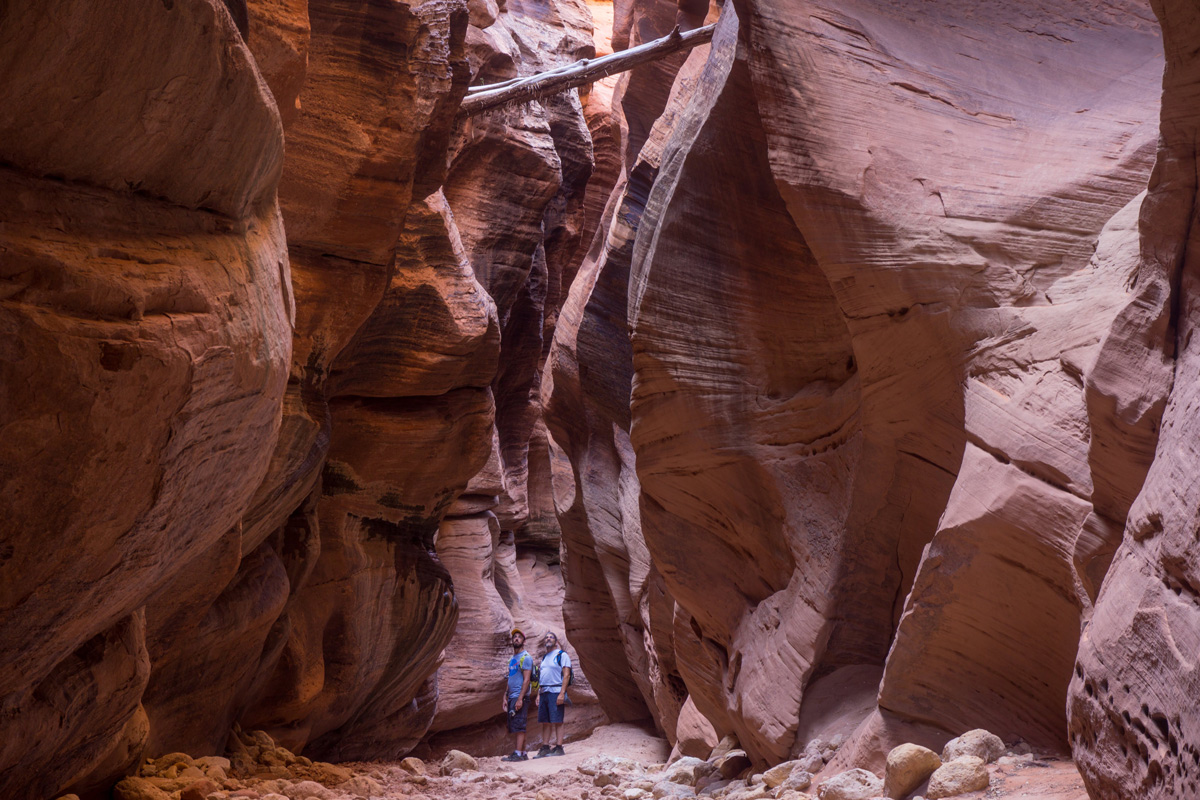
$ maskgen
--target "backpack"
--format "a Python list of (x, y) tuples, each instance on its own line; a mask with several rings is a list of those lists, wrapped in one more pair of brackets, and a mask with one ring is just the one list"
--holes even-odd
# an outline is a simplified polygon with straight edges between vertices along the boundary
[[(530, 669), (530, 686), (529, 688), (530, 696), (535, 696), (538, 694), (539, 686), (539, 673), (534, 664), (531, 656), (529, 661)], [(520, 664), (517, 665), (520, 669)]]
[[(564, 688), (569, 687), (573, 682), (574, 671), (573, 667), (571, 673), (567, 674), (564, 684)], [(563, 665), (562, 658), (565, 652), (560, 649), (557, 657), (556, 662), (560, 668), (560, 675)]]

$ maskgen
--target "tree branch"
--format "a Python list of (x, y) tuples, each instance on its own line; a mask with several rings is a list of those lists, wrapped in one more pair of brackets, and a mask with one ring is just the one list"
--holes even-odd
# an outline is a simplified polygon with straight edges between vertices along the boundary
[(662, 58), (668, 55), (710, 42), (715, 28), (715, 24), (682, 33), (677, 26), (669, 35), (620, 52), (596, 59), (586, 59), (523, 78), (517, 78), (498, 83), (471, 87), (460, 109), (460, 116), (470, 117), (499, 106), (534, 100), (597, 81), (603, 78)]

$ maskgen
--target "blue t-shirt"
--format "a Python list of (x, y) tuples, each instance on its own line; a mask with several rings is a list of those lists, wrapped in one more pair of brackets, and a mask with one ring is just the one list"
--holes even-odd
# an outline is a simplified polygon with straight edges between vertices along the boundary
[(540, 692), (561, 690), (563, 680), (563, 668), (568, 668), (572, 666), (570, 656), (559, 648), (544, 655), (540, 665), (539, 676)]
[(511, 657), (508, 670), (508, 696), (514, 697), (520, 694), (524, 681), (523, 670), (532, 670), (533, 659), (527, 651), (523, 651)]

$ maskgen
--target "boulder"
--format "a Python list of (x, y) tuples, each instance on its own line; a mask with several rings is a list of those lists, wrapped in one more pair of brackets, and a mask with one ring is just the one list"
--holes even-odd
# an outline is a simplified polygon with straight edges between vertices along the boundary
[(451, 775), (454, 770), (473, 771), (478, 770), (478, 763), (476, 759), (468, 754), (458, 750), (450, 750), (442, 760), (440, 764), (440, 774), (444, 776)]
[(771, 789), (762, 783), (757, 783), (745, 788), (729, 792), (724, 795), (725, 800), (762, 800), (762, 798), (768, 798), (773, 796)]
[(342, 793), (360, 795), (364, 797), (369, 797), (384, 795), (384, 789), (380, 782), (370, 777), (363, 775), (356, 775), (348, 781), (337, 785), (336, 790)]
[(866, 770), (860, 769), (853, 769), (842, 773), (822, 783), (818, 791), (818, 800), (871, 800), (883, 792), (884, 780)]
[(208, 776), (217, 780), (223, 780), (227, 778), (231, 768), (231, 761), (227, 758), (216, 756), (207, 756), (195, 759), (194, 764), (199, 768)]
[(715, 767), (714, 772), (725, 779), (731, 780), (745, 775), (752, 767), (752, 762), (745, 750), (734, 749), (715, 759), (711, 759), (709, 763)]
[(578, 771), (585, 775), (594, 776), (604, 773), (617, 773), (625, 775), (635, 772), (642, 772), (642, 767), (640, 763), (631, 759), (619, 756), (613, 756), (602, 754), (587, 758), (577, 767)]
[(117, 783), (113, 789), (112, 794), (114, 800), (172, 800), (171, 794), (156, 786), (149, 778), (133, 776), (124, 779)]
[(428, 775), (428, 769), (425, 763), (421, 759), (410, 756), (401, 760), (399, 765), (401, 769), (413, 775)]
[[(221, 790), (223, 785), (213, 780), (207, 778), (191, 782), (179, 792), (179, 800), (207, 800), (210, 795)], [(320, 800), (325, 800), (325, 798), (320, 798)]]
[(951, 762), (963, 756), (975, 756), (981, 759), (986, 763), (991, 763), (1004, 754), (1005, 748), (1003, 741), (997, 736), (984, 729), (973, 729), (947, 742), (943, 749), (941, 760), (945, 762)]
[(662, 780), (655, 784), (651, 791), (652, 795), (659, 800), (672, 800), (675, 798), (690, 798), (696, 796), (696, 790), (690, 785), (667, 780)]
[(933, 750), (911, 743), (906, 743), (893, 748), (887, 756), (883, 795), (897, 799), (903, 797), (915, 789), (942, 765), (942, 760)]
[(663, 777), (666, 781), (694, 786), (698, 779), (697, 770), (707, 762), (698, 758), (685, 756), (679, 759), (664, 770)]
[(721, 738), (709, 755), (709, 759), (717, 759), (724, 756), (732, 751), (741, 749), (737, 734), (730, 733)]
[(930, 778), (926, 796), (930, 800), (936, 800), (940, 798), (951, 797), (969, 792), (986, 789), (989, 785), (990, 780), (984, 759), (971, 755), (966, 755), (944, 764), (936, 770)]
[(775, 788), (781, 785), (789, 778), (793, 771), (798, 765), (798, 761), (792, 760), (777, 765), (762, 773), (762, 782), (771, 788)]
[(707, 718), (700, 713), (690, 699), (681, 706), (675, 729), (676, 746), (682, 755), (693, 756), (707, 759), (711, 757), (714, 749), (718, 742), (715, 730)]
[(314, 781), (305, 780), (294, 784), (286, 788), (281, 788), (280, 792), (292, 800), (331, 800), (336, 797), (339, 791), (343, 792), (350, 791), (339, 787), (338, 791), (332, 790)]
[(812, 783), (813, 775), (803, 769), (795, 768), (790, 774), (786, 780), (778, 787), (781, 792), (794, 791), (803, 791), (808, 789)]
[(814, 774), (821, 771), (825, 764), (826, 760), (820, 751), (810, 747), (805, 750), (797, 760), (797, 768), (801, 769)]

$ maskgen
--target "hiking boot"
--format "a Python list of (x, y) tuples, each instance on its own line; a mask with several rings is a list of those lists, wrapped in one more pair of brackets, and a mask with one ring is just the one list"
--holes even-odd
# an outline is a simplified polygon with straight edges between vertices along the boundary
[(548, 755), (553, 756), (561, 756), (565, 755), (562, 745), (556, 745), (550, 749)]
[(528, 761), (528, 755), (517, 751), (514, 752), (500, 759), (501, 761), (508, 762)]
[(544, 744), (539, 747), (539, 748), (535, 758), (541, 758), (545, 757), (551, 753), (552, 749), (550, 745)]

